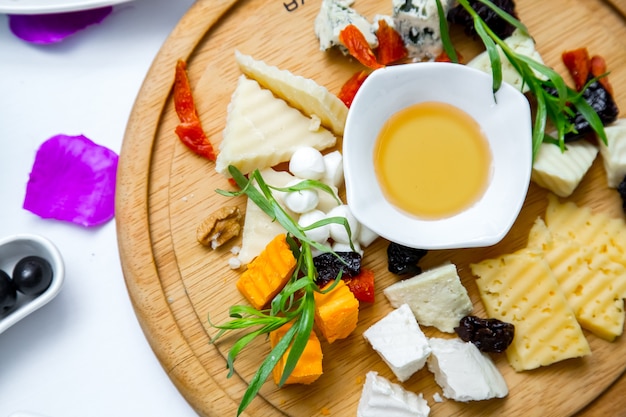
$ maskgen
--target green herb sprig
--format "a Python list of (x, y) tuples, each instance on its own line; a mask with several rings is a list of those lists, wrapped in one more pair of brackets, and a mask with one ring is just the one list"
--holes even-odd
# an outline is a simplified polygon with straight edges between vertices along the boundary
[[(502, 83), (502, 64), (499, 49), (521, 76), (524, 83), (529, 89), (536, 101), (536, 112), (533, 126), (532, 149), (533, 161), (536, 156), (541, 145), (544, 141), (557, 144), (563, 152), (565, 148), (565, 134), (577, 131), (571, 120), (574, 113), (571, 106), (580, 112), (603, 142), (607, 143), (607, 139), (603, 124), (596, 112), (583, 97), (583, 91), (578, 92), (568, 86), (563, 79), (557, 72), (543, 64), (516, 52), (493, 32), (486, 23), (471, 6), (467, 0), (458, 0), (458, 2), (472, 17), (475, 30), (485, 46), (491, 63), (492, 73), (492, 87), (494, 94), (498, 91)], [(438, 6), (443, 45), (444, 49), (453, 62), (458, 62), (450, 37), (447, 23), (440, 0), (436, 0)], [(491, 9), (499, 16), (526, 36), (530, 36), (526, 27), (517, 19), (497, 6), (489, 0), (477, 0)], [(553, 123), (557, 133), (556, 139), (545, 132), (548, 119)]]
[(330, 292), (341, 278), (341, 273), (332, 284), (322, 290), (315, 283), (316, 271), (313, 261), (312, 248), (325, 252), (332, 252), (331, 248), (310, 239), (306, 235), (306, 231), (333, 223), (343, 225), (352, 241), (350, 227), (346, 219), (341, 217), (332, 217), (320, 220), (306, 227), (300, 226), (283, 208), (273, 196), (272, 191), (287, 192), (315, 188), (333, 195), (337, 202), (341, 202), (330, 187), (318, 181), (306, 180), (291, 187), (282, 188), (270, 186), (266, 183), (257, 169), (246, 178), (235, 166), (229, 166), (229, 172), (239, 187), (241, 191), (216, 190), (218, 194), (231, 197), (246, 195), (251, 200), (272, 219), (279, 222), (287, 232), (287, 240), (297, 261), (295, 270), (287, 284), (271, 302), (268, 310), (261, 310), (245, 305), (235, 305), (228, 310), (232, 320), (220, 325), (213, 325), (209, 317), (209, 323), (220, 331), (212, 340), (213, 344), (228, 331), (239, 330), (247, 331), (244, 335), (239, 337), (230, 349), (227, 358), (228, 377), (233, 376), (235, 359), (242, 350), (258, 336), (266, 335), (288, 323), (294, 323), (263, 361), (250, 382), (239, 405), (237, 415), (241, 414), (252, 401), (278, 362), (289, 349), (279, 386), (283, 385), (294, 369), (307, 344), (314, 325), (315, 302), (314, 294)]

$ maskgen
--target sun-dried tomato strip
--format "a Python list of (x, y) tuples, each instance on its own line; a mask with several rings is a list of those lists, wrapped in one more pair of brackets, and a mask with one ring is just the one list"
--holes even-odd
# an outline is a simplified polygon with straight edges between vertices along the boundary
[[(435, 62), (452, 62), (452, 60), (445, 51), (443, 51), (436, 57), (435, 58)], [(462, 55), (455, 49), (456, 55), (457, 55), (457, 59), (459, 63), (463, 63), (464, 59)]]
[(375, 55), (361, 31), (354, 25), (351, 24), (347, 26), (340, 32), (339, 37), (340, 42), (346, 47), (351, 55), (364, 65), (372, 69), (378, 69), (385, 66), (377, 62)]
[(604, 76), (598, 79), (602, 85), (609, 93), (609, 94), (613, 95), (613, 89), (611, 83), (606, 75), (608, 71), (606, 62), (602, 56), (595, 55), (591, 58), (590, 67), (591, 73), (593, 77), (597, 77)]
[(379, 43), (378, 50), (378, 62), (383, 65), (387, 65), (405, 58), (408, 53), (401, 36), (393, 27), (389, 26), (385, 20), (381, 19), (378, 23), (378, 30), (375, 32)]
[(576, 91), (581, 91), (587, 82), (590, 70), (590, 59), (586, 48), (578, 48), (578, 49), (562, 52), (562, 58), (563, 62), (567, 68), (574, 81)]
[(191, 150), (197, 154), (212, 161), (216, 161), (216, 155), (213, 147), (203, 129), (195, 106), (189, 81), (186, 69), (186, 64), (183, 60), (179, 60), (176, 66), (174, 88), (174, 103), (175, 109), (181, 123), (176, 127), (175, 131), (180, 140)]
[(342, 87), (337, 97), (349, 108), (351, 105), (358, 90), (368, 76), (369, 74), (367, 70), (358, 71), (350, 77)]

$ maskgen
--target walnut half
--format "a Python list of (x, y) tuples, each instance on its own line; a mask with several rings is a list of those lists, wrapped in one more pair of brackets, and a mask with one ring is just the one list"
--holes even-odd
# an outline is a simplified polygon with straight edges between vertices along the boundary
[(205, 246), (209, 246), (213, 249), (215, 249), (241, 233), (242, 227), (241, 222), (243, 217), (238, 206), (227, 206), (217, 210), (207, 217), (200, 225), (197, 229), (196, 236), (198, 242)]

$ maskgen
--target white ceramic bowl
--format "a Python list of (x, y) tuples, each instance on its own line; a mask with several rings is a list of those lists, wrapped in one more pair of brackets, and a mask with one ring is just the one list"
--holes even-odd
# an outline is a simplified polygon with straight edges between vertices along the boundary
[[(415, 63), (388, 67), (374, 71), (364, 82), (355, 97), (348, 114), (343, 142), (344, 171), (348, 204), (356, 218), (379, 235), (391, 241), (411, 247), (427, 249), (444, 249), (489, 246), (498, 242), (507, 234), (518, 215), (527, 194), (532, 166), (532, 136), (530, 107), (528, 101), (519, 91), (507, 84), (503, 84), (496, 94), (492, 94), (492, 77), (478, 70), (458, 64), (444, 63)], [(449, 103), (466, 112), (479, 123), (488, 140), (492, 155), (492, 171), (490, 181), (482, 197), (469, 208), (453, 216), (434, 220), (422, 219), (403, 213), (386, 200), (378, 183), (374, 168), (374, 147), (381, 127), (393, 114), (410, 105), (430, 101)]]
[(33, 255), (42, 257), (50, 263), (53, 273), (52, 281), (49, 287), (42, 293), (36, 296), (26, 296), (18, 292), (17, 305), (5, 313), (0, 314), (0, 333), (43, 306), (55, 297), (61, 289), (64, 278), (64, 263), (60, 253), (54, 244), (42, 236), (26, 234), (21, 234), (0, 239), (0, 268), (11, 276), (15, 264), (24, 257)]

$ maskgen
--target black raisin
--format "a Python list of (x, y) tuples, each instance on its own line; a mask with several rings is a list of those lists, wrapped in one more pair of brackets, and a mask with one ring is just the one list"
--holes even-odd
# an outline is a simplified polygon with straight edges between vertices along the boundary
[(421, 249), (411, 248), (391, 241), (387, 249), (388, 263), (388, 268), (389, 272), (399, 275), (416, 275), (422, 272), (421, 268), (417, 264), (426, 254), (427, 250)]
[(617, 190), (621, 198), (622, 202), (622, 208), (625, 214), (626, 214), (626, 177), (624, 177), (624, 178), (620, 183), (617, 188)]
[(341, 271), (342, 273), (342, 277), (353, 277), (359, 274), (361, 269), (361, 254), (354, 252), (335, 252), (335, 254), (331, 253), (324, 253), (313, 258), (314, 265), (317, 271), (316, 283), (321, 287), (325, 285), (336, 278)]
[[(482, 3), (476, 0), (469, 0), (470, 5), (488, 26), (499, 38), (503, 39), (510, 36), (516, 28), (502, 18), (489, 7)], [(451, 23), (458, 24), (464, 27), (464, 31), (468, 36), (475, 37), (476, 33), (472, 16), (467, 11), (463, 6), (459, 4), (448, 11), (447, 20)], [(515, 3), (513, 0), (491, 0), (497, 7), (516, 18)]]
[(474, 316), (467, 316), (460, 320), (459, 326), (455, 328), (455, 332), (463, 341), (473, 343), (480, 351), (490, 353), (500, 353), (506, 350), (511, 343), (514, 337), (515, 329), (513, 324), (501, 321), (495, 318), (485, 319)]

